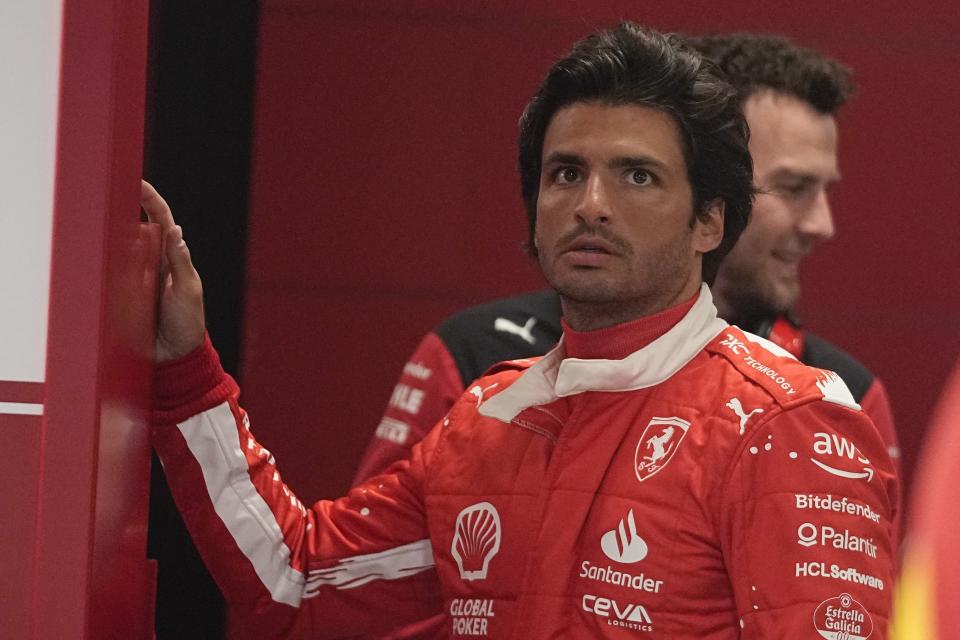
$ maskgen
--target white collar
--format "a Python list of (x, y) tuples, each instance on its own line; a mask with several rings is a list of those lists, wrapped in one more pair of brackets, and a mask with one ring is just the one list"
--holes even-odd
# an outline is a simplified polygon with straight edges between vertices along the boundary
[(548, 404), (556, 399), (588, 391), (613, 392), (641, 389), (657, 385), (671, 377), (698, 354), (728, 324), (717, 316), (711, 293), (706, 284), (702, 284), (698, 299), (684, 317), (663, 335), (646, 346), (619, 360), (564, 358), (563, 340), (540, 360), (528, 369), (507, 389), (484, 402), (478, 410), (482, 415), (508, 422), (525, 409), (532, 406)]

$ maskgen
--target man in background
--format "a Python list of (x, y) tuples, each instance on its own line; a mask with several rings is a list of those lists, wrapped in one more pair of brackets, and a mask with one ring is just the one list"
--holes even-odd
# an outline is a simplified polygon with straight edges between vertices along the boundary
[[(839, 181), (836, 113), (854, 90), (850, 71), (841, 64), (779, 36), (734, 34), (689, 38), (690, 43), (719, 66), (737, 90), (751, 132), (750, 147), (758, 190), (751, 221), (735, 247), (721, 264), (713, 290), (719, 314), (728, 321), (776, 343), (808, 365), (837, 371), (876, 426), (896, 463), (899, 453), (890, 403), (882, 382), (856, 359), (825, 340), (807, 331), (793, 313), (800, 295), (799, 268), (815, 244), (832, 239), (835, 230), (828, 194)], [(405, 366), (384, 415), (357, 471), (356, 483), (384, 471), (392, 462), (406, 457), (411, 447), (426, 435), (472, 381), (497, 362), (543, 355), (555, 345), (561, 334), (559, 298), (552, 288), (483, 304), (454, 314), (425, 336)]]

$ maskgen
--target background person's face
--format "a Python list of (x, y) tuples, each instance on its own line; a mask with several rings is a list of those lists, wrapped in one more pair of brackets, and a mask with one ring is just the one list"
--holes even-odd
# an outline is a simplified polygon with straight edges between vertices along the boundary
[(595, 102), (575, 103), (557, 111), (547, 128), (544, 144), (535, 239), (542, 269), (548, 281), (569, 302), (618, 307), (634, 317), (655, 312), (694, 294), (700, 283), (700, 253), (713, 249), (722, 238), (722, 214), (715, 212), (709, 222), (693, 221), (692, 194), (683, 155), (679, 130), (672, 117), (659, 110), (635, 105), (612, 106)]
[(830, 239), (835, 232), (828, 197), (830, 188), (840, 180), (837, 162), (837, 129), (834, 117), (819, 113), (812, 106), (795, 97), (770, 91), (762, 91), (750, 97), (744, 105), (744, 112), (751, 131), (750, 150), (754, 163), (755, 181), (761, 192), (756, 198), (750, 223), (731, 252), (721, 264), (714, 290), (722, 301), (721, 313), (736, 318), (760, 313), (788, 311), (795, 305), (800, 294), (799, 270), (801, 263), (816, 242)]

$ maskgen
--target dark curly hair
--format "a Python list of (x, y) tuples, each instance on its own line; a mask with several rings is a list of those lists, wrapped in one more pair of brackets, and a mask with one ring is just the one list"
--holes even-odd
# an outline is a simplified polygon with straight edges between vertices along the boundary
[(792, 95), (808, 103), (821, 113), (832, 115), (848, 100), (854, 90), (851, 70), (838, 62), (826, 57), (811, 49), (800, 47), (785, 37), (778, 35), (735, 33), (687, 38), (688, 42), (703, 55), (713, 60), (737, 89), (742, 103), (759, 90), (770, 89)]
[(548, 125), (557, 111), (571, 103), (597, 101), (612, 105), (640, 105), (662, 110), (674, 118), (681, 132), (686, 169), (692, 189), (694, 215), (705, 215), (708, 203), (719, 198), (724, 202), (724, 235), (720, 246), (703, 256), (702, 271), (704, 282), (712, 283), (720, 262), (733, 246), (748, 222), (754, 194), (752, 160), (748, 150), (749, 131), (741, 112), (735, 89), (723, 79), (714, 66), (677, 35), (662, 34), (630, 22), (624, 22), (613, 28), (594, 33), (577, 43), (568, 55), (553, 65), (521, 117), (518, 143), (521, 186), (528, 217), (528, 251), (535, 256), (534, 237), (541, 172), (543, 143)]

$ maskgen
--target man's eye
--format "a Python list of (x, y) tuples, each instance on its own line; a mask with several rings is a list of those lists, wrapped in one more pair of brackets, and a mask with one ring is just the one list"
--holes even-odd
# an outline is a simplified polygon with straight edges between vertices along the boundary
[(804, 196), (812, 190), (812, 185), (805, 183), (793, 184), (785, 184), (779, 185), (776, 189), (781, 195), (790, 198), (799, 198)]
[(558, 170), (556, 176), (556, 181), (559, 183), (569, 183), (576, 182), (580, 177), (580, 172), (577, 168), (571, 167), (566, 167)]
[(649, 185), (653, 180), (653, 176), (647, 170), (639, 169), (635, 169), (630, 172), (629, 179), (633, 184), (642, 185)]

